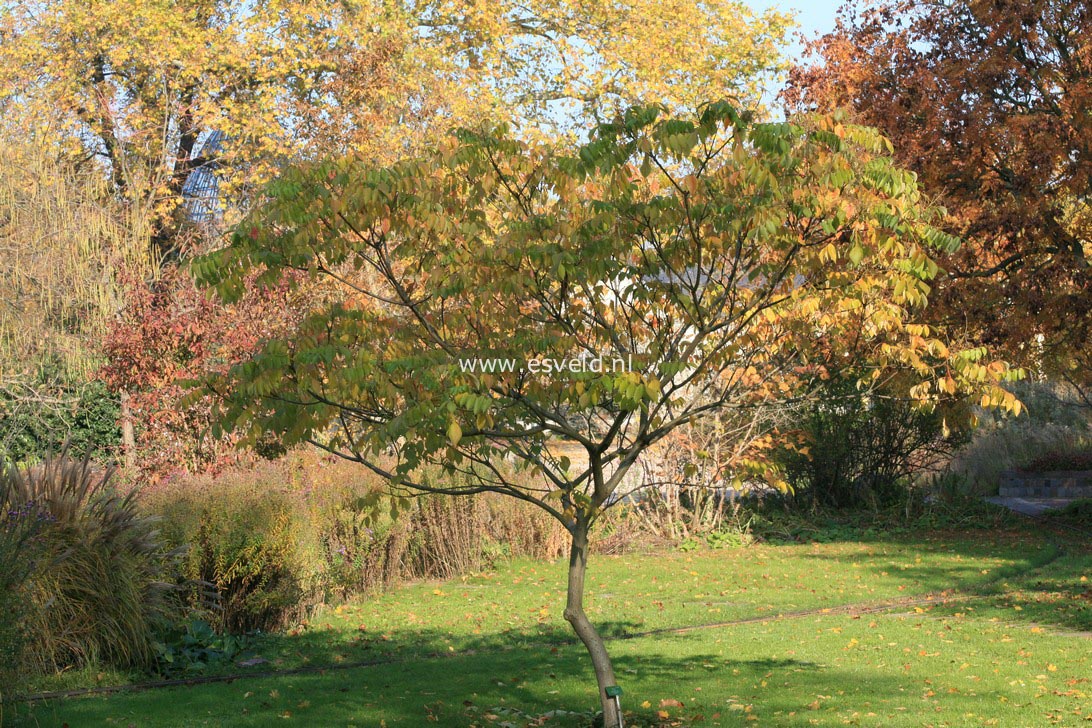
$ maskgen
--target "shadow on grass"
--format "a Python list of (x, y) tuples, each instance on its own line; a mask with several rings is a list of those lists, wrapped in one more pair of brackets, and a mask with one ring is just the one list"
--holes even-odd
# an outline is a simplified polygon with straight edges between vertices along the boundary
[[(884, 577), (892, 574), (925, 591), (939, 591), (965, 587), (993, 580), (1003, 570), (1019, 574), (1057, 556), (1059, 548), (1026, 531), (1017, 530), (1004, 532), (982, 531), (979, 538), (968, 532), (948, 532), (932, 533), (922, 537), (903, 536), (887, 539), (874, 537), (843, 540), (871, 547), (871, 551), (852, 555), (853, 566)], [(832, 565), (844, 565), (847, 558), (839, 553), (808, 553), (804, 558)], [(999, 563), (983, 573), (983, 560), (997, 559)], [(1010, 559), (1012, 564), (1000, 563)], [(933, 556), (944, 563), (937, 563)]]
[[(574, 645), (549, 648), (512, 647), (502, 651), (486, 651), (491, 642), (475, 654), (460, 654), (442, 659), (422, 659), (339, 671), (157, 690), (116, 696), (73, 699), (36, 705), (30, 713), (24, 707), (12, 725), (68, 726), (264, 726), (279, 725), (350, 726), (521, 726), (536, 725), (584, 727), (592, 724), (596, 706), (594, 678), (582, 646)], [(679, 655), (679, 643), (624, 649), (617, 646), (616, 669), (630, 699), (626, 706), (629, 726), (665, 725), (659, 710), (687, 724), (700, 720), (714, 710), (728, 710), (723, 694), (743, 694), (774, 672), (794, 676), (802, 695), (829, 689), (848, 677), (806, 661), (786, 659), (729, 659), (695, 650), (691, 639)], [(707, 700), (686, 699), (696, 694), (683, 686), (696, 675), (708, 685), (711, 678), (719, 690)], [(896, 682), (877, 678), (872, 688), (896, 691)], [(770, 697), (792, 711), (802, 708), (795, 699)], [(416, 642), (427, 643), (440, 636), (418, 635)], [(651, 707), (639, 707), (646, 697)]]
[[(934, 532), (922, 537), (901, 536), (892, 540), (858, 539), (854, 542), (877, 547), (873, 551), (852, 557), (862, 570), (876, 576), (896, 575), (917, 593), (953, 591), (983, 599), (973, 609), (985, 609), (1009, 622), (1034, 624), (1062, 631), (1092, 633), (1092, 542), (1077, 533), (1064, 537), (1048, 531), (1039, 522), (1029, 521), (1001, 531), (959, 532)], [(818, 568), (835, 570), (845, 558), (836, 554), (813, 553), (805, 556), (821, 564)], [(886, 547), (912, 544), (916, 553), (925, 556), (919, 561)], [(960, 561), (939, 563), (929, 560), (929, 553), (956, 555)], [(964, 608), (958, 604), (935, 608), (940, 613), (959, 611)], [(998, 563), (989, 567), (985, 561), (996, 556)]]
[[(1036, 533), (1037, 524), (1029, 523), (1025, 528), (1000, 533), (984, 532), (981, 540), (970, 542), (963, 533), (957, 538), (937, 538), (929, 545), (936, 550), (950, 552), (966, 557), (959, 565), (903, 562), (889, 554), (871, 554), (857, 559), (861, 566), (875, 575), (897, 570), (901, 578), (918, 586), (922, 591), (937, 592), (952, 590), (982, 598), (974, 607), (977, 611), (987, 610), (1009, 622), (1034, 624), (1063, 631), (1092, 632), (1092, 544), (1078, 538), (1067, 541), (1056, 536), (1046, 541), (1043, 534)], [(1026, 549), (1026, 557), (983, 570), (982, 557), (990, 555), (993, 546)], [(960, 611), (965, 608), (957, 604), (935, 608), (942, 613)], [(813, 554), (808, 557), (819, 561), (836, 562), (837, 558), (822, 554)]]
[[(143, 692), (108, 698), (96, 697), (39, 704), (29, 716), (24, 709), (15, 726), (154, 726), (158, 728), (293, 726), (459, 726), (587, 728), (592, 723), (596, 706), (594, 679), (585, 653), (579, 644), (552, 648), (524, 647), (437, 659), (422, 659), (365, 668)], [(864, 712), (878, 711), (882, 716), (901, 715), (898, 726), (923, 725), (924, 714), (907, 712), (924, 710), (921, 676), (908, 677), (899, 666), (837, 665), (801, 658), (768, 659), (757, 654), (775, 647), (754, 636), (718, 646), (696, 635), (613, 643), (615, 663), (625, 694), (623, 702), (629, 728), (659, 726), (836, 725)], [(972, 690), (945, 696), (946, 717), (982, 710), (983, 705)], [(423, 634), (417, 641), (427, 643), (433, 638)]]
[[(513, 650), (556, 647), (580, 644), (567, 623), (541, 623), (530, 629), (523, 627), (476, 635), (457, 634), (439, 629), (395, 629), (381, 633), (365, 630), (356, 631), (331, 625), (314, 625), (295, 635), (268, 635), (260, 639), (250, 651), (268, 661), (256, 666), (258, 670), (281, 667), (328, 666), (367, 662), (385, 662), (446, 657), (458, 653), (472, 656), (481, 653), (501, 653)], [(638, 631), (640, 622), (616, 620), (595, 625), (605, 639), (623, 639)]]
[(1022, 573), (1008, 575), (981, 590), (989, 599), (988, 608), (1006, 621), (1033, 624), (1057, 631), (1080, 633), (1081, 637), (1092, 638), (1092, 553), (1085, 550), (1064, 552), (1055, 559)]

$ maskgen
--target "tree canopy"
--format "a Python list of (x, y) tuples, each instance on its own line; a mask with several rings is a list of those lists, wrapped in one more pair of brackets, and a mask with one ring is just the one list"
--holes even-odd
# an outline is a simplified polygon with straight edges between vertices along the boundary
[(1051, 1), (905, 0), (868, 6), (850, 4), (833, 33), (813, 43), (817, 64), (794, 70), (789, 100), (799, 107), (828, 109), (847, 106), (859, 122), (877, 127), (892, 140), (899, 160), (919, 175), (923, 189), (949, 210), (941, 227), (966, 239), (966, 246), (941, 261), (948, 274), (940, 282), (933, 318), (1005, 352), (1006, 356), (1046, 375), (1075, 377), (1088, 384), (1092, 313), (1092, 241), (1090, 209), (1092, 186), (1092, 17), (1088, 3), (1077, 0)]
[[(571, 142), (620, 107), (650, 96), (683, 109), (713, 88), (756, 108), (765, 82), (784, 70), (779, 48), (791, 21), (775, 10), (755, 14), (738, 0), (696, 4), (682, 2), (546, 0), (465, 3), (442, 0), (353, 0), (333, 4), (311, 0), (264, 0), (242, 3), (213, 0), (125, 0), (91, 5), (73, 0), (34, 0), (0, 5), (0, 131), (95, 187), (95, 201), (144, 248), (126, 283), (117, 277), (126, 262), (137, 260), (128, 244), (90, 244), (64, 260), (49, 277), (82, 275), (83, 267), (102, 272), (95, 295), (112, 303), (106, 320), (118, 315), (118, 342), (136, 343), (146, 336), (134, 314), (147, 311), (140, 286), (159, 275), (158, 263), (221, 245), (223, 232), (245, 212), (262, 186), (286, 165), (327, 155), (352, 154), (382, 165), (429, 148), (453, 126), (508, 122), (523, 135), (564, 136)], [(126, 451), (134, 463), (134, 430), (178, 416), (177, 402), (163, 393), (131, 390), (132, 383), (148, 379), (130, 365), (149, 358), (134, 349), (109, 374), (123, 399)], [(34, 236), (9, 238), (13, 271), (40, 257)], [(90, 365), (101, 362), (100, 335), (82, 339)], [(214, 182), (213, 199), (193, 200), (195, 179)], [(177, 313), (202, 308), (175, 307), (173, 327), (210, 329)], [(193, 211), (212, 207), (211, 225), (197, 224)], [(146, 462), (189, 462), (190, 457), (161, 457), (158, 448)], [(145, 398), (133, 417), (130, 395)], [(171, 276), (157, 288), (181, 283)], [(59, 238), (46, 246), (63, 247)]]
[[(641, 98), (662, 98), (681, 107), (692, 106), (709, 87), (757, 105), (763, 82), (782, 68), (778, 48), (791, 21), (775, 10), (756, 16), (741, 2), (726, 0), (703, 4), (630, 0), (620, 3), (546, 0), (465, 3), (440, 0), (357, 0), (333, 4), (311, 0), (274, 0), (246, 3), (211, 0), (123, 0), (92, 6), (72, 0), (39, 0), (0, 8), (0, 98), (7, 120), (42, 139), (52, 139), (76, 159), (100, 168), (120, 195), (153, 204), (162, 220), (178, 216), (184, 182), (194, 169), (215, 164), (226, 201), (245, 206), (251, 193), (284, 163), (306, 157), (350, 151), (388, 162), (432, 142), (449, 128), (487, 119), (530, 123), (529, 128), (595, 118)], [(213, 130), (223, 135), (222, 149), (204, 150), (204, 141)], [(169, 248), (170, 222), (160, 227), (158, 245)]]

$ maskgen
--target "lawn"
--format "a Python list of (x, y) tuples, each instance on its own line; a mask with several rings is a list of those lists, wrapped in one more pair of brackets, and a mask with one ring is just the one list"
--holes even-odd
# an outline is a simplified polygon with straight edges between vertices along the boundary
[[(934, 533), (900, 540), (754, 546), (738, 549), (594, 557), (589, 575), (589, 613), (610, 635), (630, 725), (775, 725), (974, 726), (1087, 725), (1092, 719), (1092, 638), (1092, 558), (1086, 550), (1025, 532)], [(457, 581), (410, 585), (371, 600), (325, 609), (292, 634), (262, 637), (251, 650), (267, 662), (237, 673), (332, 667), (328, 670), (39, 703), (30, 717), (22, 706), (16, 724), (51, 726), (396, 726), (577, 726), (588, 725), (595, 700), (590, 665), (561, 618), (564, 565), (518, 561)]]

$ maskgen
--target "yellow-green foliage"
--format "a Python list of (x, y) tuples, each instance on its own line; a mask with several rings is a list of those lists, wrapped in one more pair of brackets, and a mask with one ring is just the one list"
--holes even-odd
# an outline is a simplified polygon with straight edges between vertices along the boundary
[[(313, 558), (309, 558), (306, 522), (288, 494), (268, 482), (227, 481), (214, 491), (186, 492), (180, 489), (157, 499), (156, 508), (163, 518), (165, 537), (186, 550), (180, 574), (189, 584), (190, 606), (208, 609), (217, 627), (232, 632), (277, 629), (302, 616), (313, 603), (318, 575)], [(212, 585), (212, 594), (208, 593), (207, 585)]]
[(779, 48), (793, 26), (789, 15), (775, 9), (756, 14), (741, 0), (694, 3), (683, 0), (621, 0), (609, 3), (578, 0), (499, 0), (473, 3), (295, 0), (273, 3), (242, 3), (219, 0), (175, 6), (151, 0), (118, 0), (89, 10), (81, 0), (33, 1), (0, 5), (0, 96), (40, 135), (56, 138), (78, 157), (91, 153), (109, 157), (109, 171), (129, 199), (148, 193), (170, 207), (180, 198), (176, 164), (200, 149), (199, 134), (216, 128), (230, 139), (217, 162), (224, 186), (236, 196), (269, 175), (281, 161), (321, 150), (388, 158), (407, 149), (423, 148), (449, 125), (471, 125), (485, 118), (528, 122), (529, 127), (571, 116), (580, 128), (637, 99), (659, 98), (690, 107), (711, 88), (757, 105), (765, 83), (785, 69)]

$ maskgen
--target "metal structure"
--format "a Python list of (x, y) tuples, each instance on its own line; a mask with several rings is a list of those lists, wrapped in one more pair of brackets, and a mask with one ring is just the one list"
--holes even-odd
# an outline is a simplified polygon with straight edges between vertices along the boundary
[(217, 175), (218, 164), (214, 160), (222, 150), (225, 139), (223, 132), (214, 129), (204, 140), (196, 155), (211, 160), (194, 168), (187, 177), (182, 188), (183, 202), (187, 216), (195, 224), (204, 226), (213, 224), (223, 216), (223, 206), (220, 196), (220, 181)]

